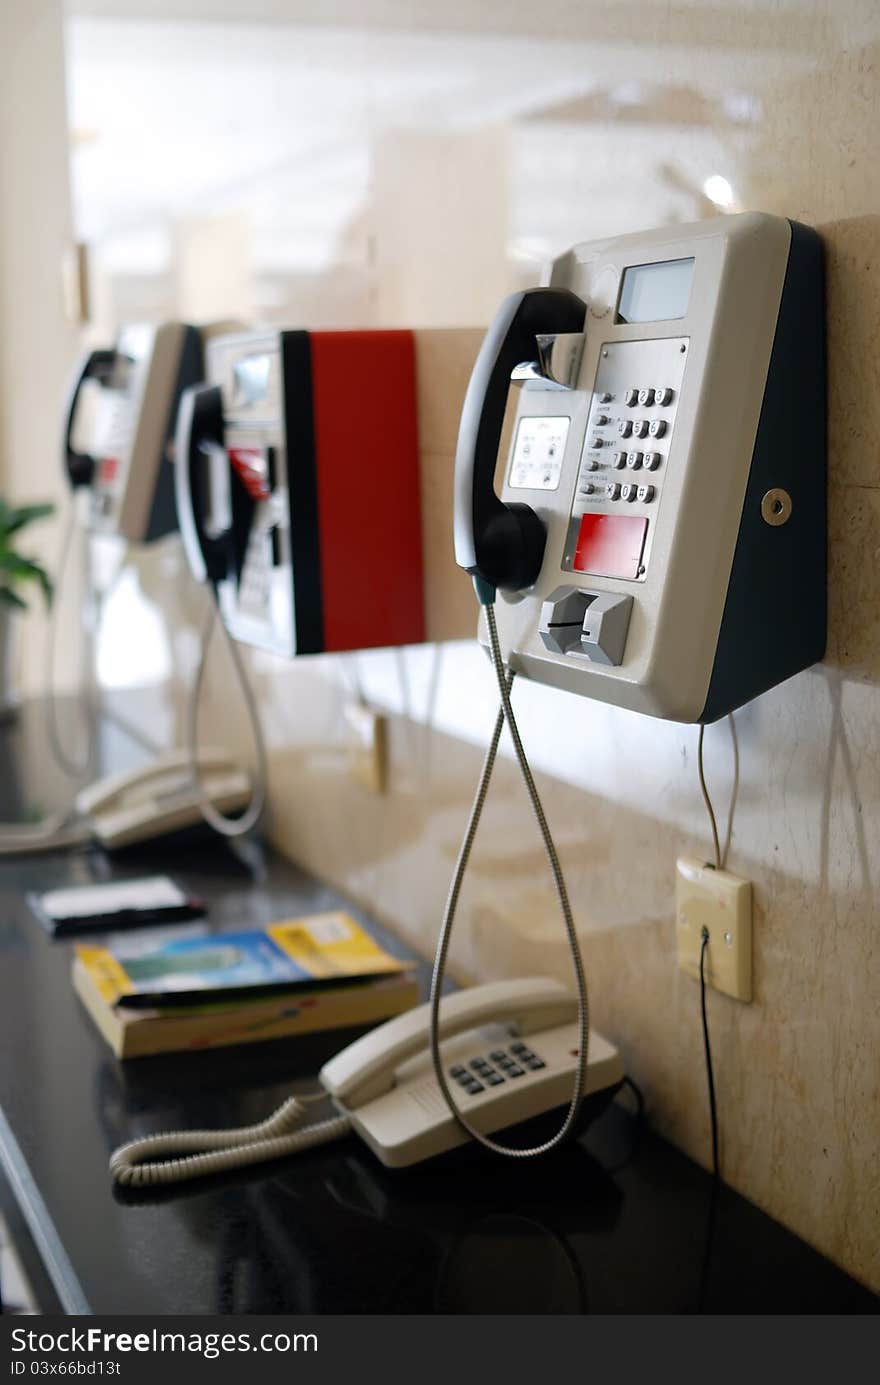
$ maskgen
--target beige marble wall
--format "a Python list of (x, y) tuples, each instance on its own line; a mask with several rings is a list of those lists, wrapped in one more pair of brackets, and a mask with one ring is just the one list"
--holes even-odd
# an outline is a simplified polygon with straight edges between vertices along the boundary
[[(729, 867), (755, 881), (754, 1002), (748, 1007), (713, 994), (710, 1003), (726, 1180), (856, 1275), (880, 1291), (880, 898), (880, 387), (880, 166), (878, 162), (880, 15), (868, 0), (796, 6), (649, 7), (650, 45), (626, 30), (638, 8), (605, 9), (597, 40), (620, 44), (620, 71), (679, 95), (663, 116), (670, 160), (697, 147), (696, 119), (713, 135), (713, 167), (729, 176), (741, 204), (796, 216), (821, 227), (828, 249), (830, 509), (830, 637), (827, 661), (738, 713), (739, 787), (732, 819)], [(495, 703), (489, 669), (470, 643), (283, 664), (259, 655), (250, 658), (271, 746), (271, 833), (282, 849), (344, 890), (427, 951), (432, 945)], [(707, 852), (707, 830), (695, 775), (696, 730), (659, 723), (538, 688), (519, 686), (516, 698), (569, 879), (590, 976), (595, 1023), (619, 1045), (658, 1128), (699, 1160), (708, 1156), (708, 1124), (697, 987), (675, 967), (673, 875), (676, 854)], [(561, 929), (533, 824), (509, 759), (503, 757), (465, 892), (452, 960), (460, 976), (476, 978), (539, 971), (569, 975)], [(450, 562), (449, 499), (456, 413), (477, 337), (439, 334), (420, 340), (423, 490), (433, 638), (464, 634), (472, 622), (470, 588)], [(355, 689), (389, 714), (391, 760), (388, 793), (378, 798), (351, 781), (341, 710)], [(178, 613), (169, 653), (184, 676), (194, 656), (177, 549), (168, 545), (136, 570), (147, 599)], [(219, 665), (205, 701), (206, 730), (245, 742), (240, 711)], [(707, 733), (708, 776), (722, 811), (732, 792), (735, 759), (728, 726)], [(578, 119), (621, 127), (611, 107), (592, 101), (559, 116), (560, 142)], [(594, 201), (614, 199), (616, 188), (585, 181), (582, 236), (589, 236)], [(696, 118), (683, 93), (709, 72), (714, 92)], [(152, 701), (156, 723), (173, 735), (175, 700), (159, 690)], [(637, 114), (627, 116), (634, 157), (655, 145)]]

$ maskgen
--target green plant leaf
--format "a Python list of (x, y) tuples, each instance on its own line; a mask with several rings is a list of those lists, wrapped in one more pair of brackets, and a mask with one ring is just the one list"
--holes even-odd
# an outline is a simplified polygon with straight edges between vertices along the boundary
[(27, 604), (18, 594), (8, 587), (0, 586), (0, 604), (18, 609), (27, 610)]
[(39, 520), (50, 517), (54, 513), (55, 507), (50, 503), (39, 503), (10, 509), (4, 505), (4, 513), (0, 514), (0, 528), (8, 535), (16, 533), (25, 527)]

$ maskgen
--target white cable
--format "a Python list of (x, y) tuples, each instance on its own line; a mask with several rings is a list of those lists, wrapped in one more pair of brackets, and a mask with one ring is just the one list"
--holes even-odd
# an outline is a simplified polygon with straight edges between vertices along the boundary
[(0, 824), (0, 857), (43, 853), (86, 844), (92, 839), (92, 830), (87, 821), (79, 817), (74, 810), (53, 813), (37, 824), (7, 823)]
[[(72, 497), (67, 523), (64, 530), (58, 564), (54, 595), (49, 611), (46, 646), (44, 679), (45, 687), (45, 724), (49, 747), (59, 767), (72, 778), (80, 778), (87, 773), (93, 762), (96, 747), (94, 698), (87, 692), (79, 694), (86, 726), (85, 737), (85, 754), (79, 759), (69, 754), (62, 743), (57, 716), (57, 697), (54, 677), (61, 591), (72, 549), (76, 523), (76, 497)], [(85, 567), (84, 605), (90, 620), (94, 613), (95, 598), (92, 577), (91, 562), (87, 561)]]
[[(212, 591), (210, 596), (208, 616), (203, 630), (198, 668), (190, 693), (187, 714), (187, 742), (192, 780), (200, 796), (200, 810), (203, 818), (215, 831), (227, 838), (237, 838), (253, 830), (261, 819), (266, 804), (268, 775), (265, 745), (255, 697), (236, 642), (231, 638), (221, 617)], [(252, 797), (247, 810), (240, 818), (228, 818), (218, 811), (210, 801), (202, 785), (198, 757), (198, 716), (202, 685), (205, 673), (210, 639), (215, 624), (219, 624), (241, 688), (252, 730), (256, 755), (256, 775), (252, 787)]]
[(701, 723), (699, 728), (697, 761), (698, 775), (701, 792), (708, 816), (713, 843), (714, 865), (717, 870), (725, 869), (731, 836), (733, 813), (736, 798), (738, 775), (738, 748), (736, 738), (736, 729), (733, 713), (729, 713), (728, 717), (734, 748), (735, 770), (734, 780), (725, 846), (721, 847), (716, 815), (705, 777), (704, 760), (704, 739), (705, 725)]
[[(583, 962), (564, 877), (550, 830), (522, 743), (510, 699), (514, 672), (505, 668), (498, 637), (494, 609), (490, 603), (485, 608), (492, 660), (499, 689), (501, 702), (453, 875), (436, 949), (431, 985), (429, 1016), (429, 1041), (434, 1075), (449, 1109), (459, 1126), (472, 1138), (493, 1152), (517, 1159), (534, 1157), (550, 1151), (562, 1143), (574, 1127), (585, 1091), (589, 1035), (589, 998)], [(564, 1121), (556, 1133), (542, 1144), (524, 1149), (502, 1145), (476, 1129), (464, 1116), (456, 1104), (445, 1074), (440, 1048), (439, 1015), (445, 966), (460, 892), (491, 779), (503, 725), (506, 719), (521, 773), (544, 843), (562, 912), (577, 984), (579, 1044), (573, 1095)]]
[(279, 1158), (341, 1138), (350, 1130), (351, 1122), (349, 1116), (337, 1115), (302, 1129), (298, 1128), (306, 1113), (305, 1101), (291, 1096), (264, 1122), (247, 1127), (222, 1131), (206, 1130), (169, 1132), (132, 1141), (118, 1148), (111, 1157), (109, 1166), (112, 1179), (121, 1186), (136, 1188), (173, 1184), (211, 1174), (222, 1173)]

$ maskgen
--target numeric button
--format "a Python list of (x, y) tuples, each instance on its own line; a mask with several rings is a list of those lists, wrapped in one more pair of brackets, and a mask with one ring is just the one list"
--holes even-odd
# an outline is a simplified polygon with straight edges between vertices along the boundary
[(626, 464), (629, 469), (635, 470), (642, 469), (644, 453), (637, 451), (630, 451), (626, 457)]
[(644, 465), (647, 470), (654, 471), (658, 469), (662, 461), (662, 457), (661, 453), (654, 451), (646, 451), (644, 454)]
[(630, 436), (633, 430), (633, 425), (632, 421), (628, 419), (623, 419), (618, 424), (618, 432), (621, 437), (626, 438)]
[(655, 396), (655, 392), (653, 388), (644, 388), (639, 391), (638, 401), (641, 406), (648, 407), (654, 403)]
[(648, 431), (651, 437), (660, 438), (664, 436), (667, 430), (667, 422), (663, 419), (655, 419), (651, 421)]
[(634, 421), (633, 430), (636, 437), (643, 438), (648, 435), (649, 430), (652, 426), (647, 419), (641, 419)]
[(639, 397), (639, 390), (635, 387), (631, 387), (625, 391), (625, 404), (630, 407), (634, 407), (638, 401)]
[(663, 387), (655, 389), (655, 403), (662, 406), (668, 406), (672, 401), (674, 393), (673, 389), (669, 387)]
[(614, 455), (612, 464), (615, 469), (621, 470), (627, 465), (627, 453), (624, 451), (617, 451)]
[(605, 489), (606, 495), (609, 500), (614, 501), (620, 499), (621, 487), (618, 483), (607, 483)]

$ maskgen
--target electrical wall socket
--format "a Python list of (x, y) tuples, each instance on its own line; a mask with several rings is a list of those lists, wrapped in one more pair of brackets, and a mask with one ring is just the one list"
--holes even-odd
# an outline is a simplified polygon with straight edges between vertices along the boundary
[(709, 930), (706, 958), (705, 975), (708, 985), (746, 1003), (752, 999), (752, 886), (750, 881), (693, 859), (681, 858), (677, 862), (676, 895), (676, 930), (679, 968), (699, 980), (703, 926)]
[(351, 779), (377, 794), (385, 793), (387, 766), (387, 718), (359, 700), (346, 703), (344, 714), (349, 734), (350, 762)]

